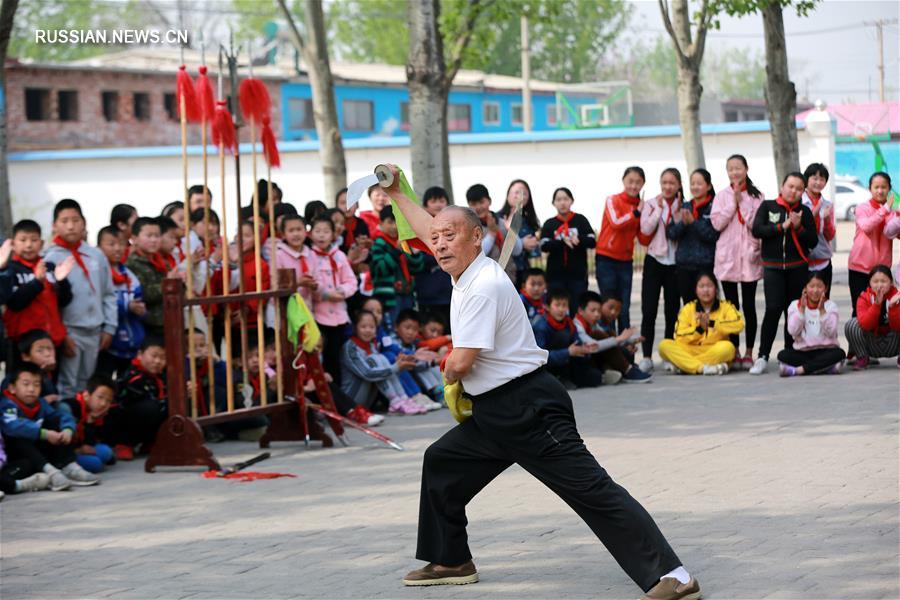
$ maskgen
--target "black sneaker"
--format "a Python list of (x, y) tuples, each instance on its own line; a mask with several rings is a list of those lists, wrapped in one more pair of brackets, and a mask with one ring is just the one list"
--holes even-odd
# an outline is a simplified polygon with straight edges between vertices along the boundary
[(652, 378), (652, 374), (641, 370), (633, 364), (625, 374), (622, 381), (625, 383), (649, 383)]

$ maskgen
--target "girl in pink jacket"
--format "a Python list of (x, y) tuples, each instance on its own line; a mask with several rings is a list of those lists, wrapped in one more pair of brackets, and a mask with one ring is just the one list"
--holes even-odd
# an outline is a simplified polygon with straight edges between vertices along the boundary
[[(734, 335), (731, 340), (735, 347), (736, 352), (732, 370), (748, 370), (753, 364), (752, 354), (757, 332), (757, 316), (755, 302), (757, 284), (763, 274), (760, 250), (760, 240), (752, 236), (752, 227), (755, 216), (764, 198), (748, 176), (748, 164), (744, 156), (736, 154), (728, 158), (726, 165), (730, 186), (718, 192), (713, 202), (710, 218), (713, 226), (720, 234), (716, 247), (714, 273), (721, 282), (725, 298), (742, 311), (745, 321), (746, 351), (742, 358), (739, 349), (739, 336)], [(742, 308), (739, 297), (738, 287), (744, 304)]]
[(314, 278), (312, 252), (305, 242), (307, 235), (306, 226), (303, 218), (298, 215), (287, 215), (282, 220), (280, 226), (282, 237), (278, 242), (276, 248), (276, 267), (295, 270), (295, 278), (297, 285), (297, 290), (310, 310), (314, 310), (313, 293), (318, 285)]
[(335, 237), (334, 225), (329, 217), (322, 215), (313, 220), (310, 235), (312, 242), (312, 272), (318, 285), (313, 295), (315, 304), (314, 317), (325, 341), (323, 355), (325, 369), (339, 385), (341, 378), (340, 360), (342, 347), (346, 338), (347, 325), (350, 321), (346, 300), (355, 294), (358, 288), (357, 279), (345, 254), (338, 247), (332, 247)]
[(837, 304), (827, 298), (827, 284), (825, 274), (821, 271), (811, 271), (800, 299), (791, 303), (788, 309), (787, 328), (794, 341), (792, 349), (786, 348), (778, 353), (781, 377), (817, 374), (835, 374), (839, 373), (846, 355), (839, 345), (838, 339), (839, 325), (839, 317)]
[[(883, 265), (890, 268), (892, 261), (892, 240), (900, 234), (900, 214), (893, 212), (887, 202), (891, 189), (891, 178), (886, 172), (876, 172), (870, 177), (869, 187), (872, 197), (868, 202), (857, 206), (855, 215), (856, 229), (853, 243), (848, 260), (850, 296), (855, 300), (867, 288), (871, 269), (878, 265)], [(854, 302), (852, 317), (856, 317), (856, 307)]]
[(681, 221), (681, 207), (683, 192), (680, 172), (675, 168), (666, 168), (660, 176), (661, 193), (654, 199), (646, 201), (640, 217), (640, 241), (649, 247), (644, 261), (641, 294), (641, 308), (642, 316), (641, 329), (643, 358), (638, 367), (648, 373), (653, 368), (652, 353), (660, 293), (664, 293), (664, 338), (669, 339), (673, 338), (680, 305), (680, 300), (675, 256), (677, 241), (667, 237), (668, 224)]

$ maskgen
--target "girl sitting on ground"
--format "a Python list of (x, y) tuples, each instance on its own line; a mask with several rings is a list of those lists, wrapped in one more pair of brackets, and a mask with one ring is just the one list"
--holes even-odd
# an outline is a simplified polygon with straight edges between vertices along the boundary
[(785, 377), (815, 374), (836, 374), (840, 372), (845, 355), (838, 342), (838, 327), (839, 317), (837, 304), (827, 298), (827, 283), (825, 274), (822, 270), (809, 272), (807, 282), (798, 301), (791, 303), (788, 309), (788, 331), (794, 340), (793, 348), (786, 348), (777, 354), (780, 365), (780, 376)]
[(341, 366), (342, 370), (341, 389), (357, 404), (371, 410), (379, 391), (388, 399), (390, 413), (399, 415), (422, 414), (428, 410), (417, 404), (406, 395), (403, 387), (397, 376), (399, 372), (412, 369), (417, 364), (414, 356), (400, 355), (395, 363), (391, 363), (389, 359), (378, 351), (376, 338), (377, 322), (374, 313), (364, 310), (359, 312), (354, 323), (354, 334), (344, 345), (341, 352)]
[(667, 339), (660, 342), (659, 351), (663, 359), (672, 363), (678, 371), (688, 374), (723, 375), (729, 371), (728, 364), (735, 358), (735, 347), (729, 340), (729, 336), (740, 333), (745, 325), (741, 314), (730, 302), (718, 299), (718, 283), (714, 275), (703, 271), (698, 277), (695, 290), (697, 298), (694, 302), (686, 304), (680, 311), (675, 329), (675, 339)]
[(900, 351), (900, 293), (894, 283), (890, 269), (884, 265), (878, 265), (869, 272), (869, 287), (856, 298), (857, 316), (848, 321), (845, 327), (845, 335), (849, 343), (850, 350), (857, 358), (853, 370), (865, 370), (873, 358), (897, 356)]

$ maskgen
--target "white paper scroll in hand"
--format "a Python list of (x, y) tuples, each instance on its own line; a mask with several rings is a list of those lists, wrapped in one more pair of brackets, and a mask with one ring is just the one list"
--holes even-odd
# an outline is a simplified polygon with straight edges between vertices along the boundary
[(379, 183), (377, 175), (373, 173), (362, 178), (356, 180), (349, 184), (346, 198), (347, 204), (347, 210), (354, 206), (355, 206), (363, 194), (371, 186)]

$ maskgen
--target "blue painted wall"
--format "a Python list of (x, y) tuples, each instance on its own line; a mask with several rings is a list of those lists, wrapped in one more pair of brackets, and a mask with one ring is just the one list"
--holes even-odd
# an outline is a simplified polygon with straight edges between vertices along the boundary
[[(837, 145), (835, 150), (836, 172), (841, 175), (852, 175), (857, 177), (864, 187), (868, 184), (868, 179), (875, 169), (875, 152), (871, 143), (848, 143)], [(893, 180), (895, 189), (900, 188), (900, 142), (883, 142), (878, 144), (887, 163), (887, 171)]]
[[(401, 124), (401, 104), (408, 101), (408, 93), (406, 88), (351, 86), (335, 86), (336, 107), (342, 134), (346, 139), (381, 137), (408, 136), (408, 129)], [(521, 104), (521, 93), (517, 91), (502, 92), (498, 91), (450, 91), (449, 104), (463, 104), (469, 107), (470, 128), (466, 130), (451, 130), (451, 133), (490, 133), (523, 131), (522, 124), (512, 124), (512, 110), (514, 104)], [(287, 83), (281, 88), (284, 140), (316, 140), (317, 136), (314, 128), (291, 127), (290, 98), (311, 99), (312, 93), (309, 84)], [(363, 100), (372, 102), (373, 122), (372, 130), (366, 131), (346, 130), (344, 116), (344, 100)], [(534, 131), (551, 131), (559, 128), (548, 119), (548, 111), (555, 117), (555, 95), (547, 92), (532, 92)], [(493, 102), (499, 104), (499, 123), (484, 123), (484, 103)], [(594, 101), (587, 99), (581, 102), (576, 99), (569, 99), (576, 106)], [(311, 117), (308, 124), (312, 125)]]

